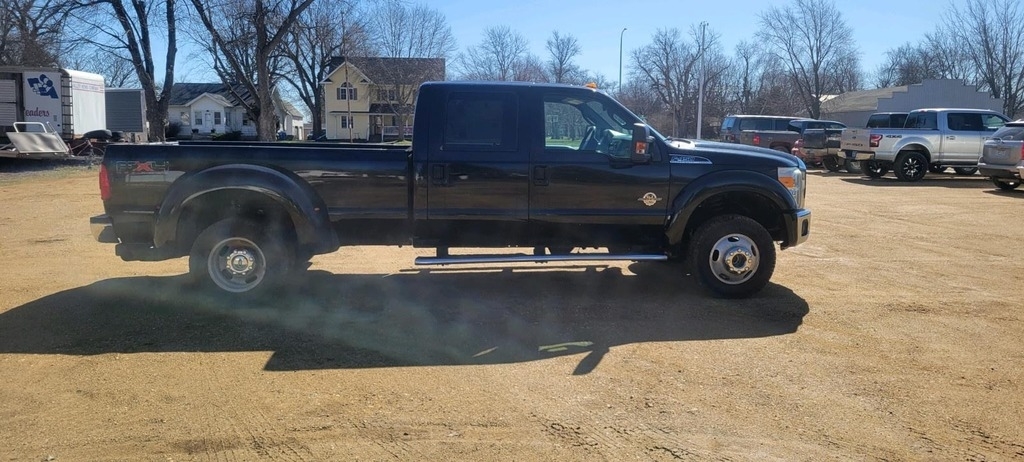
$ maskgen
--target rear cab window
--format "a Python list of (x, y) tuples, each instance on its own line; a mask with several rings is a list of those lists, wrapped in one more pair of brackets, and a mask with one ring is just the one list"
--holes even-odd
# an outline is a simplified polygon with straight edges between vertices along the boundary
[(444, 149), (450, 151), (497, 151), (504, 152), (518, 150), (518, 98), (512, 93), (496, 93), (457, 92), (449, 95), (446, 105), (446, 115), (443, 138)]
[(909, 115), (905, 124), (905, 128), (938, 130), (937, 121), (937, 114), (934, 112), (921, 112), (919, 113), (914, 113)]

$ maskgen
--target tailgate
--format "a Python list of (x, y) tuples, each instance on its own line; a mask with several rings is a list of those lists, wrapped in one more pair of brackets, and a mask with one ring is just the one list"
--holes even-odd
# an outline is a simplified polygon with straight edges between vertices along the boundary
[(997, 138), (989, 140), (985, 142), (981, 157), (981, 162), (991, 166), (995, 165), (1014, 166), (1021, 162), (1022, 158), (1022, 145), (1024, 141), (1005, 141)]
[(840, 138), (840, 149), (846, 151), (852, 151), (871, 152), (872, 150), (869, 145), (871, 129), (847, 128), (842, 131)]
[(839, 149), (840, 143), (841, 129), (806, 129), (803, 134), (803, 147), (810, 149)]

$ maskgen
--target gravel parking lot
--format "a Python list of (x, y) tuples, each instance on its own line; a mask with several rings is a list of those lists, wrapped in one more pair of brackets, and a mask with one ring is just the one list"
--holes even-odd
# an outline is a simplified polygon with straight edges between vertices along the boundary
[(998, 193), (985, 178), (936, 175), (914, 184), (816, 172), (810, 174), (808, 204), (815, 216), (809, 243), (781, 252), (773, 283), (755, 299), (729, 302), (708, 297), (679, 268), (666, 264), (529, 265), (426, 269), (412, 267), (413, 257), (430, 253), (409, 248), (359, 247), (315, 258), (306, 282), (263, 303), (229, 305), (193, 292), (184, 283), (185, 259), (155, 263), (124, 263), (89, 234), (88, 217), (102, 212), (94, 168), (0, 168), (0, 460), (635, 460), (1024, 460), (1024, 192)]

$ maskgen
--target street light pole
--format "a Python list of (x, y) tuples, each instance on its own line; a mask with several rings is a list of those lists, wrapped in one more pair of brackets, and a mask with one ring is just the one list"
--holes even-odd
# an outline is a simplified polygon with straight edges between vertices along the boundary
[(696, 138), (701, 140), (702, 136), (702, 122), (703, 102), (704, 90), (705, 70), (704, 61), (705, 31), (708, 24), (707, 22), (700, 22), (700, 49), (699, 53), (700, 67), (698, 106)]
[(621, 93), (622, 73), (622, 65), (623, 43), (623, 38), (624, 32), (628, 29), (624, 27), (620, 33), (620, 46), (619, 67), (618, 88), (618, 92)]

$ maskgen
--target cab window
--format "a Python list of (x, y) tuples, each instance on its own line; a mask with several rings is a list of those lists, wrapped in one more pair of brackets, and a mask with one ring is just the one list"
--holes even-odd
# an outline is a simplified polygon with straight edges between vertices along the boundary
[(550, 93), (544, 96), (545, 150), (549, 152), (587, 152), (616, 157), (629, 157), (629, 150), (632, 134), (632, 119), (617, 106), (608, 104), (590, 95)]
[(517, 136), (518, 106), (515, 94), (458, 92), (450, 94), (447, 101), (443, 140), (444, 149), (454, 151), (514, 151), (518, 148)]

